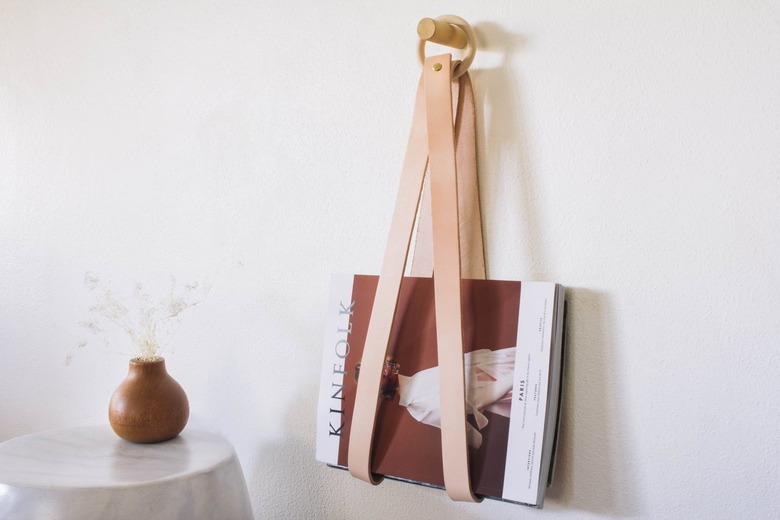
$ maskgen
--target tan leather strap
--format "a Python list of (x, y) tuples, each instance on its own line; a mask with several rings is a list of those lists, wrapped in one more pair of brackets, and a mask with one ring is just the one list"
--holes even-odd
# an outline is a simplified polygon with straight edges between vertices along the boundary
[[(485, 279), (486, 273), (477, 171), (475, 103), (470, 75), (466, 73), (452, 82), (452, 95), (455, 118), (456, 161), (457, 165), (460, 224), (462, 277), (466, 278)], [(430, 198), (430, 173), (426, 172), (425, 183), (418, 213), (417, 231), (410, 272), (411, 276), (431, 277), (433, 273), (433, 255)]]
[[(348, 451), (348, 464), (351, 475), (375, 484), (379, 481), (371, 472), (371, 453), (377, 412), (382, 369), (397, 307), (398, 298), (421, 194), (429, 153), (431, 157), (431, 201), (436, 314), (439, 352), (442, 440), (445, 486), (450, 497), (457, 500), (476, 501), (470, 489), (466, 435), (465, 393), (460, 293), (461, 268), (458, 184), (454, 135), (457, 129), (453, 127), (450, 55), (431, 57), (431, 63), (426, 65), (417, 94), (413, 121), (388, 240), (361, 362), (361, 375), (356, 394)], [(462, 143), (459, 149), (474, 159), (474, 169), (466, 174), (473, 177), (473, 187), (466, 199), (479, 215), (474, 148)], [(467, 79), (459, 88), (458, 113), (474, 99)], [(462, 117), (460, 136), (474, 138), (473, 108), (470, 116)], [(480, 223), (478, 250), (484, 279), (484, 257), (482, 252)], [(442, 66), (434, 71), (433, 64), (438, 63)]]
[(429, 160), (431, 175), (431, 201), (433, 232), (434, 289), (440, 392), (442, 454), (445, 486), (450, 499), (464, 501), (476, 501), (470, 486), (469, 467), (466, 430), (465, 388), (462, 321), (461, 314), (461, 267), (457, 172), (450, 85), (451, 57), (447, 54), (426, 58), (423, 75), (425, 88)]
[(371, 472), (371, 451), (379, 399), (379, 391), (384, 360), (396, 311), (401, 282), (404, 272), (428, 159), (428, 148), (423, 89), (424, 85), (421, 77), (417, 92), (413, 119), (387, 244), (381, 269), (364, 348), (351, 425), (348, 452), (348, 468), (353, 476), (375, 484), (382, 479), (375, 479)]

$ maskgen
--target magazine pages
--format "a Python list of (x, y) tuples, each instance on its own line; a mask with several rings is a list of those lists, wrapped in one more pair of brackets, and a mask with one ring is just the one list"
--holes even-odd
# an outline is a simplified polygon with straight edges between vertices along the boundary
[[(464, 359), (467, 395), (468, 437), (471, 481), (474, 492), (482, 496), (541, 507), (550, 475), (556, 435), (563, 356), (564, 287), (551, 283), (484, 280), (462, 280)], [(436, 337), (432, 278), (407, 278), (403, 281), (382, 380), (382, 402), (378, 412), (371, 470), (387, 477), (438, 487), (443, 487), (439, 414), (439, 379), (436, 358)], [(377, 282), (377, 276), (337, 275), (333, 279), (327, 314), (317, 420), (317, 460), (345, 469), (351, 421), (360, 363)]]

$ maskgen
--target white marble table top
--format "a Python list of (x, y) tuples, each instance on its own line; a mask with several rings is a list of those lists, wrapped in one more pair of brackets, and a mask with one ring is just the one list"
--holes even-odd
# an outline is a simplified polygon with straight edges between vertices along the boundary
[(251, 518), (251, 509), (242, 472), (233, 448), (227, 441), (217, 435), (185, 429), (179, 437), (166, 442), (154, 444), (135, 444), (119, 439), (107, 425), (46, 431), (9, 440), (0, 444), (0, 518), (70, 519), (109, 518), (155, 518), (174, 519)]

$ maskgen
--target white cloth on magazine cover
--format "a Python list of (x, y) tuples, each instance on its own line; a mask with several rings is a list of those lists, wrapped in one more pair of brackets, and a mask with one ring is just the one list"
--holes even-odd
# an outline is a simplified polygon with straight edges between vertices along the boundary
[[(479, 431), (489, 423), (483, 412), (488, 411), (510, 418), (512, 392), (515, 363), (515, 347), (493, 350), (483, 349), (464, 354), (464, 365), (466, 376), (467, 414), (474, 416), (478, 429), (467, 423), (467, 433), (469, 445), (474, 448), (479, 448), (482, 443), (482, 436)], [(439, 387), (439, 368), (437, 366), (419, 372), (411, 376), (399, 375), (400, 405), (405, 407), (415, 420), (441, 429)]]

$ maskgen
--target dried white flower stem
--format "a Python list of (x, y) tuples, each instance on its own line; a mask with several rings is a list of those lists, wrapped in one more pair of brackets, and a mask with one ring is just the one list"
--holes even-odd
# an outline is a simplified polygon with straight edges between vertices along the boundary
[(161, 344), (157, 337), (158, 324), (180, 318), (180, 314), (186, 309), (196, 306), (207, 297), (210, 287), (206, 284), (201, 294), (196, 294), (199, 283), (186, 284), (177, 294), (175, 277), (171, 276), (171, 284), (168, 296), (156, 302), (143, 290), (141, 283), (136, 284), (132, 295), (134, 314), (123, 302), (124, 298), (120, 298), (113, 292), (108, 284), (104, 284), (98, 277), (91, 273), (86, 273), (84, 282), (86, 287), (96, 295), (97, 303), (90, 310), (93, 314), (94, 320), (81, 324), (94, 334), (101, 334), (108, 331), (101, 326), (102, 321), (108, 321), (127, 332), (135, 348), (136, 359), (145, 360), (152, 360), (160, 357)]

